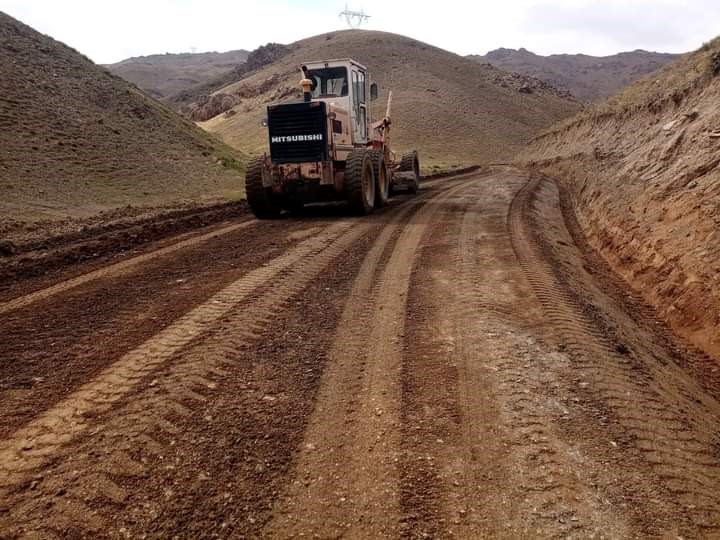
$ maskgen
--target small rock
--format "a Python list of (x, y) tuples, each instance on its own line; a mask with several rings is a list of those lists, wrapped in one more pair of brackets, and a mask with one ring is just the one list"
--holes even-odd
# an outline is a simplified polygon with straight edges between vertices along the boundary
[(667, 123), (662, 126), (662, 130), (665, 131), (670, 131), (674, 129), (680, 122), (680, 121), (681, 120), (677, 119)]
[(4, 240), (0, 242), (0, 256), (11, 256), (17, 254), (17, 248), (15, 244), (10, 241)]

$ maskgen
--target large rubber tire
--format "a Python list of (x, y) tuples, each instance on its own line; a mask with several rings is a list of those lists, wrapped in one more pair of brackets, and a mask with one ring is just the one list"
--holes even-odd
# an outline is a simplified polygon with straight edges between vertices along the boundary
[(370, 151), (364, 148), (359, 148), (352, 151), (347, 158), (345, 169), (344, 188), (346, 199), (352, 212), (361, 215), (366, 215), (373, 211), (375, 203), (376, 185), (372, 159)]
[(370, 152), (375, 176), (375, 207), (378, 208), (386, 205), (389, 199), (390, 181), (390, 171), (388, 170), (383, 151), (374, 150)]
[(414, 180), (408, 184), (408, 190), (415, 195), (419, 190), (420, 173), (419, 160), (417, 151), (413, 151), (402, 155), (399, 166), (399, 171), (403, 172), (414, 171)]
[(281, 213), (281, 207), (271, 189), (263, 186), (262, 174), (265, 163), (263, 157), (259, 157), (251, 160), (247, 168), (245, 179), (245, 187), (247, 200), (254, 215), (259, 219), (274, 219), (279, 217)]

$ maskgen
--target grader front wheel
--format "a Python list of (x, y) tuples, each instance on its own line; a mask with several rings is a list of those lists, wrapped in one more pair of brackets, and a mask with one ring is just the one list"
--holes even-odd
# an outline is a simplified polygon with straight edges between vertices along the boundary
[(364, 148), (360, 148), (352, 151), (348, 157), (346, 163), (344, 185), (346, 198), (352, 211), (357, 214), (362, 215), (368, 214), (372, 212), (376, 201), (376, 182), (371, 151)]
[(414, 194), (418, 192), (419, 188), (420, 173), (419, 160), (417, 151), (413, 151), (402, 155), (398, 170), (402, 172), (413, 172), (413, 178), (408, 183), (408, 190)]
[(375, 198), (375, 207), (381, 207), (387, 204), (389, 198), (390, 180), (390, 174), (388, 170), (383, 151), (373, 150), (371, 153), (371, 157), (375, 178), (376, 191)]

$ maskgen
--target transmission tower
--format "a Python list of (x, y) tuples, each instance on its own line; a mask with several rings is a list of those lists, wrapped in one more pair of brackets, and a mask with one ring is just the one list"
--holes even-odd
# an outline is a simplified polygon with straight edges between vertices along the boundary
[(346, 3), (345, 10), (340, 13), (339, 16), (344, 18), (346, 22), (350, 28), (358, 28), (371, 17), (366, 14), (362, 9), (359, 11), (354, 11), (350, 10)]

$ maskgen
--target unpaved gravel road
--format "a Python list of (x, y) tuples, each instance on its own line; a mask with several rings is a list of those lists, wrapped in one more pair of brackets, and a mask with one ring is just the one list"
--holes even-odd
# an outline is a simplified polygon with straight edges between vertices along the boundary
[(0, 302), (0, 538), (224, 538), (269, 537), (367, 538), (720, 537), (720, 388), (717, 362), (683, 346), (585, 245), (566, 194), (550, 180), (500, 166), (494, 170), (430, 182), (416, 198), (400, 198), (371, 218), (348, 218), (332, 208), (277, 222), (228, 222), (181, 237), (135, 257), (54, 280), (26, 280)]

